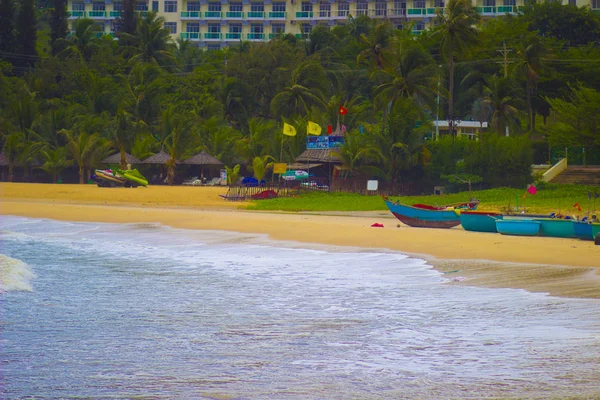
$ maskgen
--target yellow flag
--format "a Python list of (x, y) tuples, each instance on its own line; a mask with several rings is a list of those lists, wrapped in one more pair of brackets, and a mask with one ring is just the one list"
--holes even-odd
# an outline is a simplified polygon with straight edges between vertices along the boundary
[(322, 130), (320, 126), (320, 125), (310, 121), (308, 121), (307, 130), (307, 135), (320, 135)]
[(284, 122), (283, 127), (283, 134), (289, 136), (295, 136), (296, 134), (296, 129), (292, 126)]

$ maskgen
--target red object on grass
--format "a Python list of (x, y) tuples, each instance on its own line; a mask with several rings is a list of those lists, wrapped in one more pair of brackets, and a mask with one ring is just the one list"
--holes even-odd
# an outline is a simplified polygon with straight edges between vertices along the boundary
[(375, 223), (370, 226), (372, 227), (379, 227), (383, 228), (384, 226), (383, 224), (379, 223)]
[(533, 185), (531, 185), (527, 190), (527, 192), (533, 195), (535, 195), (537, 192), (537, 188)]
[(346, 115), (348, 111), (349, 110), (342, 105), (340, 105), (339, 112), (340, 115)]

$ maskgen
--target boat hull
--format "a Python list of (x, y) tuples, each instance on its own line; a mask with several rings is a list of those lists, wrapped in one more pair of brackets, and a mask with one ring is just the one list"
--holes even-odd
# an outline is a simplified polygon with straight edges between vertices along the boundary
[(492, 232), (497, 233), (496, 223), (496, 219), (501, 219), (502, 217), (501, 213), (487, 212), (465, 211), (460, 214), (460, 223), (463, 228), (468, 231), (481, 232)]
[(598, 238), (596, 237), (600, 236), (600, 222), (596, 222), (591, 224), (592, 226), (592, 234), (593, 238)]
[(534, 219), (534, 221), (539, 221), (541, 224), (539, 234), (543, 236), (565, 238), (574, 238), (576, 237), (574, 229), (574, 225), (575, 221), (568, 219), (555, 219)]
[(576, 237), (583, 240), (594, 240), (593, 231), (591, 223), (587, 222), (575, 221), (574, 224), (574, 232)]
[(528, 236), (537, 236), (539, 233), (541, 225), (541, 222), (527, 219), (511, 219), (513, 220), (498, 219), (496, 222), (496, 227), (498, 232), (505, 235)]
[(458, 213), (454, 210), (436, 210), (413, 207), (399, 203), (392, 202), (384, 198), (384, 200), (388, 208), (396, 218), (406, 225), (414, 227), (435, 228), (451, 228), (460, 224), (459, 211)]

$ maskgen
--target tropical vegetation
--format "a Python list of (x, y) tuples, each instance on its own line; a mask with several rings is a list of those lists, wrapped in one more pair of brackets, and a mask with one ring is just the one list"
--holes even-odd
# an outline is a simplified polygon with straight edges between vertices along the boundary
[[(451, 176), (468, 176), (485, 187), (522, 186), (531, 181), (531, 164), (549, 162), (552, 147), (584, 146), (589, 159), (600, 147), (600, 73), (600, 15), (586, 8), (549, 2), (524, 6), (517, 14), (483, 20), (469, 0), (451, 0), (437, 12), (437, 23), (431, 29), (416, 32), (410, 24), (395, 28), (390, 21), (352, 15), (342, 24), (331, 27), (318, 25), (302, 37), (286, 34), (261, 43), (247, 42), (219, 50), (204, 50), (185, 40), (173, 41), (161, 18), (152, 12), (137, 17), (129, 0), (125, 1), (121, 31), (105, 36), (91, 19), (77, 19), (68, 32), (65, 0), (44, 1), (44, 7), (35, 7), (35, 0), (0, 0), (0, 143), (6, 164), (6, 179), (55, 181), (68, 170), (79, 183), (109, 154), (120, 153), (120, 166), (124, 169), (126, 152), (143, 159), (162, 150), (169, 156), (164, 166), (169, 184), (175, 182), (180, 160), (204, 150), (224, 162), (230, 172), (268, 177), (273, 161), (291, 162), (304, 151), (307, 121), (345, 129), (345, 144), (338, 150), (345, 178), (374, 178), (393, 184), (410, 181), (425, 185), (439, 184)], [(460, 121), (479, 121), (490, 126), (475, 142), (450, 135), (439, 138), (434, 134), (434, 120), (449, 120), (451, 129)], [(283, 122), (296, 127), (297, 136), (282, 136)], [(348, 113), (338, 114), (341, 105)]]

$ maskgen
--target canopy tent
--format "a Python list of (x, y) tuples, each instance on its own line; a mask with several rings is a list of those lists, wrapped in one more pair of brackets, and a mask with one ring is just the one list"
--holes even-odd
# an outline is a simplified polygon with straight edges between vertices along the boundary
[[(160, 152), (153, 155), (149, 157), (142, 161), (141, 162), (141, 163), (146, 164), (165, 164), (171, 159), (170, 155), (163, 150), (160, 151)], [(176, 159), (176, 164), (181, 164), (181, 162), (177, 160)]]
[[(102, 163), (109, 164), (120, 164), (121, 157), (120, 152), (118, 152), (102, 160)], [(132, 165), (137, 164), (141, 164), (142, 162), (140, 160), (128, 153), (125, 153), (125, 159), (127, 164), (131, 164)]]

